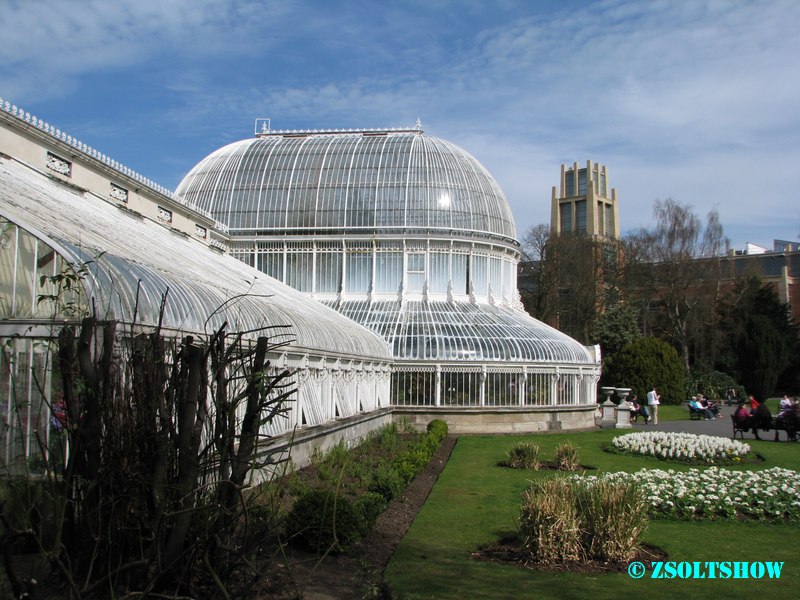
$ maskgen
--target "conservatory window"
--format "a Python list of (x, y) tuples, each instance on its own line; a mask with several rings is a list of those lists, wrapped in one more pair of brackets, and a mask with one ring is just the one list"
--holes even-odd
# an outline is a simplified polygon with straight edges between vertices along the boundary
[(417, 292), (422, 291), (425, 279), (425, 253), (410, 253), (407, 258), (407, 289), (411, 292)]
[(398, 292), (402, 280), (402, 274), (403, 256), (402, 252), (378, 252), (376, 255), (376, 277), (375, 292)]
[(480, 295), (485, 295), (487, 292), (488, 281), (487, 264), (487, 257), (483, 256), (471, 256), (471, 273), (474, 292)]
[(323, 293), (335, 293), (339, 291), (341, 279), (342, 263), (342, 257), (341, 252), (318, 252), (316, 259), (316, 291)]
[(286, 284), (302, 292), (310, 292), (312, 288), (313, 260), (313, 252), (291, 252), (287, 254)]
[(447, 253), (435, 252), (430, 255), (429, 289), (431, 293), (446, 293), (448, 288), (449, 276), (449, 261), (450, 255)]
[(348, 249), (346, 269), (346, 283), (345, 290), (352, 293), (367, 293), (370, 287), (372, 272), (372, 251), (365, 248), (363, 249)]

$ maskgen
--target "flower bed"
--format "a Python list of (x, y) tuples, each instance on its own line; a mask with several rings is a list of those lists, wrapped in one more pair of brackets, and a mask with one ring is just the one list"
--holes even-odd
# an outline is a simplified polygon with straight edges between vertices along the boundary
[(748, 454), (752, 448), (747, 444), (721, 437), (683, 433), (651, 432), (638, 432), (615, 437), (612, 441), (612, 446), (622, 452), (652, 456), (665, 460), (673, 460), (696, 463), (703, 463), (734, 462), (740, 460)]
[(684, 472), (677, 472), (673, 470), (647, 469), (634, 473), (618, 472), (582, 478), (590, 483), (604, 481), (636, 482), (643, 487), (651, 516), (684, 519), (722, 519), (747, 518), (759, 520), (800, 520), (800, 473), (777, 467), (761, 471), (735, 471), (714, 466), (704, 470), (694, 469)]

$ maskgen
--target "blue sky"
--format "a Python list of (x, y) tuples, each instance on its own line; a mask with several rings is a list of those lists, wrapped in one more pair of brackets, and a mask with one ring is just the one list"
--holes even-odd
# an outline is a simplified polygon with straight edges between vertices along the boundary
[(773, 239), (800, 239), (800, 3), (795, 0), (736, 1), (732, 0), (613, 0), (590, 2), (567, 0), (409, 0), (401, 2), (311, 0), (0, 0), (0, 95), (170, 189), (202, 158), (226, 143), (252, 136), (255, 117), (270, 117), (273, 129), (412, 126), (419, 117), (426, 133), (457, 143), (481, 161), (497, 179), (511, 203), (520, 237), (532, 225), (549, 222), (551, 189), (558, 181), (561, 164), (593, 160), (608, 166), (611, 184), (618, 189), (622, 232), (650, 224), (654, 200), (670, 198), (692, 206), (700, 218), (715, 208), (734, 248), (749, 242), (771, 247)]

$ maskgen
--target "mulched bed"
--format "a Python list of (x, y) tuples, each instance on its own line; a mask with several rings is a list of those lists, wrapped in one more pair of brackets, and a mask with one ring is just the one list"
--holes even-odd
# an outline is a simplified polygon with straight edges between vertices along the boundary
[(382, 575), (394, 552), (426, 500), (448, 460), (457, 440), (456, 436), (447, 436), (423, 472), (412, 481), (400, 497), (396, 498), (379, 517), (372, 532), (347, 552), (339, 555), (328, 555), (321, 559), (313, 555), (295, 550), (287, 557), (286, 577), (281, 579), (290, 584), (289, 596), (264, 595), (264, 599), (298, 597), (292, 593), (295, 589), (304, 600), (361, 600), (368, 589), (377, 598), (390, 598), (382, 579)]
[(472, 558), (476, 560), (515, 566), (528, 569), (546, 571), (569, 572), (584, 574), (610, 573), (625, 572), (632, 561), (639, 561), (647, 564), (651, 561), (664, 561), (668, 555), (661, 549), (655, 546), (644, 544), (633, 558), (627, 562), (602, 562), (598, 561), (566, 562), (547, 564), (537, 563), (530, 560), (530, 555), (522, 550), (516, 540), (508, 539), (491, 544), (481, 548), (472, 554)]

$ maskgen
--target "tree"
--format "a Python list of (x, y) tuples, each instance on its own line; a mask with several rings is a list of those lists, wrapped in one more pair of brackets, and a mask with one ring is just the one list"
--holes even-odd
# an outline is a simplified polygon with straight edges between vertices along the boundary
[(759, 278), (752, 276), (740, 279), (720, 305), (721, 330), (726, 341), (725, 350), (719, 357), (720, 368), (735, 374), (748, 391), (760, 397), (766, 397), (773, 393), (782, 375), (786, 386), (791, 387), (800, 354), (800, 342), (797, 325), (792, 322), (788, 305), (781, 302), (773, 288), (760, 282)]
[(603, 359), (611, 357), (627, 344), (641, 337), (638, 321), (640, 312), (634, 307), (619, 304), (611, 307), (597, 319), (592, 337), (593, 342), (601, 345)]
[(616, 387), (628, 387), (641, 398), (654, 386), (662, 397), (661, 402), (665, 404), (679, 404), (684, 398), (686, 373), (683, 363), (676, 350), (666, 342), (653, 337), (643, 337), (627, 344), (604, 366), (606, 370), (604, 379)]
[(788, 353), (785, 341), (780, 333), (768, 317), (756, 314), (748, 318), (737, 339), (737, 345), (739, 349), (739, 368), (740, 378), (748, 392), (761, 399), (767, 398), (774, 390), (779, 376), (786, 364)]
[(547, 248), (550, 241), (550, 227), (545, 224), (540, 224), (530, 228), (523, 239), (519, 278), (520, 283), (519, 287), (523, 305), (530, 314), (541, 321), (552, 324), (557, 316), (557, 269), (546, 261), (546, 257), (550, 258)]
[(584, 343), (590, 342), (597, 318), (604, 310), (609, 295), (615, 297), (617, 288), (617, 244), (598, 241), (586, 236), (565, 235), (554, 236), (547, 225), (541, 224), (530, 229), (524, 238), (523, 247), (524, 258), (520, 269), (520, 289), (523, 303), (530, 314)]
[(720, 293), (720, 257), (726, 241), (716, 210), (709, 212), (705, 228), (689, 206), (668, 199), (654, 203), (654, 228), (635, 231), (625, 239), (625, 270), (624, 277), (628, 294), (639, 301), (644, 318), (645, 332), (650, 330), (663, 336), (679, 348), (687, 371), (693, 362), (692, 349), (703, 345), (703, 340), (716, 323), (715, 305)]

